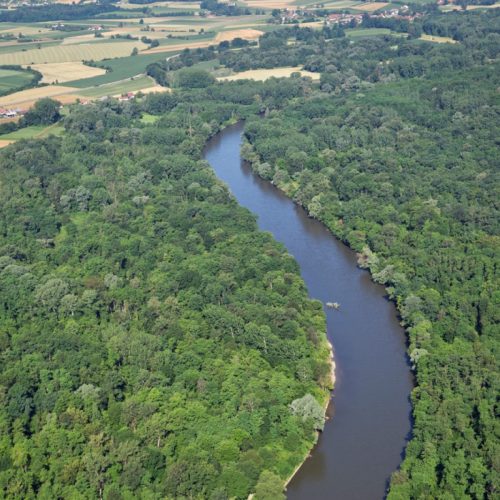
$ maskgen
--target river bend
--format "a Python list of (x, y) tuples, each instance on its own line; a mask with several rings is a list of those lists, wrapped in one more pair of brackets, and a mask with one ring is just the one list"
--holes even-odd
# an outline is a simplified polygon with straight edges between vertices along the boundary
[(336, 367), (336, 385), (328, 413), (332, 416), (313, 451), (288, 486), (287, 494), (288, 500), (370, 500), (384, 498), (390, 475), (401, 462), (405, 445), (411, 430), (411, 410), (409, 398), (412, 387), (412, 378), (405, 353), (405, 335), (399, 324), (394, 305), (384, 298), (384, 288), (372, 282), (368, 272), (358, 269), (354, 252), (341, 243), (319, 222), (308, 217), (304, 210), (296, 205), (273, 185), (259, 178), (241, 158), (240, 151), (243, 124), (239, 123), (226, 129), (211, 140), (205, 150), (205, 158), (211, 165), (218, 177), (227, 184), (238, 202), (257, 216), (259, 229), (273, 233), (276, 240), (281, 241), (298, 263), (310, 296), (323, 302), (334, 301), (341, 303), (340, 311), (326, 309), (328, 337), (334, 346)]

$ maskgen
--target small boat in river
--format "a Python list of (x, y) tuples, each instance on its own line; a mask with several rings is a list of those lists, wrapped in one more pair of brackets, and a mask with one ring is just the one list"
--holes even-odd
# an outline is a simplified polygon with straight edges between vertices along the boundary
[(338, 310), (340, 308), (340, 304), (336, 302), (327, 302), (326, 305), (327, 307)]

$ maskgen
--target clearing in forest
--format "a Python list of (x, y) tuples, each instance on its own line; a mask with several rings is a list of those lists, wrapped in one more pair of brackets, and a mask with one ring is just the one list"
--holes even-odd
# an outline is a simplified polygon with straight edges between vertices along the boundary
[(434, 35), (422, 34), (420, 38), (422, 40), (434, 42), (439, 43), (449, 43), (454, 44), (459, 42), (456, 41), (449, 37), (435, 36)]
[(161, 86), (159, 85), (155, 85), (153, 86), (141, 89), (141, 93), (145, 94), (161, 92), (169, 92), (173, 91), (170, 88)]
[(281, 67), (281, 68), (249, 70), (231, 75), (217, 78), (220, 81), (233, 81), (245, 79), (250, 79), (259, 81), (263, 81), (273, 77), (279, 78), (288, 77), (297, 71), (303, 76), (311, 77), (314, 80), (319, 80), (321, 74), (311, 72), (304, 70), (300, 67)]

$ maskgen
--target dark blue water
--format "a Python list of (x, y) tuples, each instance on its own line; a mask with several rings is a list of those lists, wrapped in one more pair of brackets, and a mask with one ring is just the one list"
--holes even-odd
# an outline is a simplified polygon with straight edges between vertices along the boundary
[(240, 159), (242, 123), (226, 129), (209, 142), (204, 157), (211, 165), (219, 178), (227, 184), (239, 203), (258, 216), (258, 225), (262, 230), (271, 232), (278, 241), (282, 242), (297, 261), (311, 297), (327, 302), (340, 302), (340, 311), (326, 309), (328, 336), (334, 347), (337, 379), (329, 411), (333, 417), (328, 421), (316, 447), (288, 486), (287, 495), (289, 499), (313, 500), (320, 499), (347, 500), (380, 499), (384, 497), (390, 475), (400, 464), (405, 445), (411, 429), (409, 396), (413, 385), (412, 378), (405, 354), (405, 335), (398, 322), (394, 305), (384, 299), (384, 288), (371, 282), (368, 272), (357, 269), (355, 253), (339, 242), (321, 223), (308, 217), (304, 211), (268, 182), (262, 180)]

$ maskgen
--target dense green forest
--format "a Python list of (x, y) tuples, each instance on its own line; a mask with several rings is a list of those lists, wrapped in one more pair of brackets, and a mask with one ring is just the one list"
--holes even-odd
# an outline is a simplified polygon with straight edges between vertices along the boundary
[[(313, 41), (295, 51), (306, 53), (305, 66), (321, 71), (321, 93), (292, 101), (285, 109), (268, 112), (266, 118), (247, 121), (244, 155), (262, 177), (272, 181), (359, 253), (359, 265), (370, 270), (374, 280), (386, 286), (389, 297), (395, 300), (409, 336), (409, 355), (416, 373), (417, 386), (412, 395), (414, 422), (413, 435), (400, 471), (393, 474), (389, 499), (424, 498), (494, 498), (498, 493), (499, 427), (497, 422), (499, 322), (499, 182), (498, 157), (500, 76), (497, 63), (500, 27), (498, 14), (461, 14), (438, 17), (425, 21), (435, 32), (452, 33), (463, 42), (455, 45), (435, 45), (415, 40), (373, 40), (356, 43)], [(262, 50), (244, 64), (268, 64), (272, 49)], [(233, 53), (226, 57), (241, 62)]]
[[(148, 96), (143, 101), (122, 105), (115, 101), (77, 107), (64, 119), (65, 137), (19, 142), (0, 154), (0, 496), (10, 498), (244, 498), (257, 489), (260, 499), (281, 488), (285, 479), (306, 454), (323, 424), (323, 407), (331, 383), (322, 304), (309, 300), (295, 261), (267, 234), (259, 233), (253, 216), (239, 207), (200, 156), (204, 143), (225, 123), (258, 111), (258, 107), (218, 102), (203, 91)], [(254, 86), (264, 102), (282, 89), (280, 83)], [(147, 125), (140, 117), (147, 112), (160, 118)], [(239, 96), (239, 86), (233, 84), (224, 99)]]
[(4, 10), (0, 12), (0, 22), (36, 22), (66, 20), (79, 20), (91, 17), (108, 12), (120, 10), (119, 8), (114, 6), (109, 0), (104, 2), (93, 4), (77, 4), (73, 5), (55, 4), (51, 4), (43, 6), (24, 6), (11, 10)]

